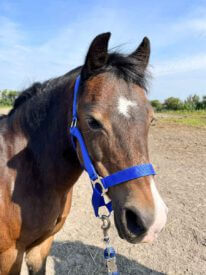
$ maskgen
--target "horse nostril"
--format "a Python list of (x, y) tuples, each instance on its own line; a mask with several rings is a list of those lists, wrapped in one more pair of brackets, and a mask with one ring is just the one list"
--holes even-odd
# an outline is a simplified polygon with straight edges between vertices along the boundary
[(127, 225), (127, 229), (132, 233), (136, 235), (144, 235), (142, 234), (146, 233), (147, 229), (144, 224), (141, 218), (137, 213), (130, 209), (126, 209), (125, 212), (126, 221)]

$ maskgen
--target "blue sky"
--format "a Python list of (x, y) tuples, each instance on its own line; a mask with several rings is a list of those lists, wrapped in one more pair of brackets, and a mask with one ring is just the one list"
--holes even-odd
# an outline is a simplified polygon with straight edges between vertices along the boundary
[(33, 1), (23, 0), (0, 0), (0, 89), (8, 88), (22, 90), (35, 81), (42, 81), (52, 77), (58, 76), (83, 63), (86, 52), (91, 41), (97, 34), (107, 31), (112, 31), (112, 36), (110, 42), (110, 48), (120, 46), (121, 52), (129, 53), (134, 50), (146, 35), (150, 38), (152, 49), (150, 70), (153, 76), (150, 86), (150, 99), (156, 98), (162, 100), (170, 96), (177, 96), (183, 99), (192, 94), (206, 95), (206, 1), (200, 0), (172, 0), (149, 0), (145, 1), (133, 0), (76, 0), (46, 0), (42, 1), (38, 0)]

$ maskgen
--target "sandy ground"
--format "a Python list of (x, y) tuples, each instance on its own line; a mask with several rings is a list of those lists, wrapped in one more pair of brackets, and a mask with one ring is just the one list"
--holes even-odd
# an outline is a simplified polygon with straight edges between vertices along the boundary
[[(156, 179), (160, 191), (169, 208), (169, 215), (166, 227), (154, 244), (132, 245), (120, 239), (113, 224), (110, 234), (111, 236), (111, 242), (115, 248), (118, 254), (117, 258), (119, 270), (121, 274), (142, 275), (150, 274), (154, 275), (163, 274), (196, 274), (194, 275), (206, 274), (206, 129), (202, 129), (168, 125), (162, 124), (159, 121), (155, 126), (151, 127), (150, 136), (150, 153), (151, 159), (158, 173)], [(47, 274), (51, 275), (55, 274), (60, 275), (68, 274), (73, 275), (77, 274), (82, 275), (90, 274), (96, 275), (107, 274), (104, 264), (103, 255), (104, 246), (102, 242), (102, 233), (100, 227), (100, 221), (94, 217), (90, 201), (91, 195), (91, 186), (85, 173), (76, 184), (74, 190), (72, 210), (62, 230), (57, 234), (49, 257), (47, 263)], [(24, 264), (21, 275), (25, 275), (27, 272)]]

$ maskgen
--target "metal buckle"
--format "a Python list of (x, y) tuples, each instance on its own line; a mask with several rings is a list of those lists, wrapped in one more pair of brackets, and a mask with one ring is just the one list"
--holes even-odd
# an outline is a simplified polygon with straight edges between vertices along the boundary
[(70, 127), (72, 128), (77, 126), (77, 118), (73, 118), (72, 123), (71, 121), (71, 126)]
[(94, 188), (95, 188), (95, 185), (98, 184), (101, 186), (101, 196), (107, 195), (106, 194), (108, 190), (107, 188), (106, 190), (101, 180), (103, 178), (98, 175), (97, 178), (98, 179), (92, 180), (91, 181), (91, 182)]

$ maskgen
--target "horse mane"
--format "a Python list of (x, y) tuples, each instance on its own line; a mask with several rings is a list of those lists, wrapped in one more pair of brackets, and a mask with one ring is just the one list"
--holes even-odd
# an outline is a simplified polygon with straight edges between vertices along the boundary
[(55, 78), (47, 80), (46, 81), (42, 83), (38, 82), (34, 83), (28, 88), (22, 91), (19, 96), (15, 99), (13, 106), (8, 115), (9, 116), (10, 116), (20, 107), (24, 104), (29, 102), (30, 101), (35, 97), (35, 98), (37, 101), (36, 105), (38, 102), (38, 98), (42, 96), (42, 95), (46, 93), (51, 92), (57, 89), (65, 83), (72, 74), (79, 70), (80, 67), (79, 67), (75, 69), (74, 69), (62, 76)]
[(13, 111), (19, 107), (21, 105), (32, 97), (36, 95), (41, 91), (42, 85), (42, 84), (38, 82), (36, 83), (35, 83), (30, 87), (23, 91), (17, 98), (14, 103), (13, 107)]

